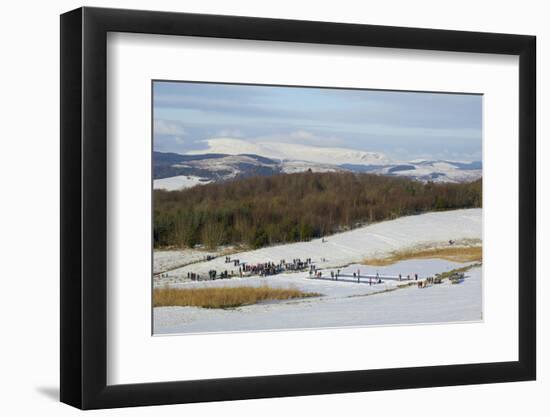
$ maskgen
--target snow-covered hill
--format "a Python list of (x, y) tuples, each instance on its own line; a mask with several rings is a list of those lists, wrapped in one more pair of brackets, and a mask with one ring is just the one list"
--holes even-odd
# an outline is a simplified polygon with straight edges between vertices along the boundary
[[(186, 188), (201, 184), (255, 176), (267, 176), (285, 173), (295, 173), (307, 171), (318, 172), (337, 172), (342, 171), (406, 177), (422, 181), (447, 182), (469, 182), (481, 178), (482, 174), (481, 162), (460, 162), (441, 160), (420, 160), (409, 162), (391, 161), (382, 154), (336, 148), (323, 148), (300, 145), (276, 144), (255, 144), (233, 139), (208, 141), (213, 144), (210, 149), (212, 153), (195, 153), (183, 155), (157, 152), (153, 153), (155, 188), (174, 190)], [(245, 152), (262, 152), (260, 154)]]
[(233, 155), (217, 154), (195, 155), (184, 155), (169, 153), (153, 152), (154, 178), (154, 189), (174, 190), (188, 188), (196, 185), (227, 180), (239, 177), (241, 178), (260, 175), (261, 176), (273, 175), (282, 172), (281, 162), (255, 155)]
[(203, 154), (207, 153), (240, 155), (238, 154), (252, 154), (274, 159), (297, 161), (306, 161), (324, 164), (338, 165), (343, 164), (382, 165), (390, 164), (391, 160), (381, 153), (356, 150), (342, 148), (309, 146), (301, 144), (284, 143), (276, 142), (251, 142), (238, 139), (228, 138), (214, 138), (206, 141), (208, 149), (190, 152), (190, 154)]
[(313, 172), (344, 172), (349, 170), (336, 165), (326, 164), (304, 161), (281, 161), (281, 171), (284, 173), (293, 173), (304, 172), (310, 170)]
[(378, 168), (374, 167), (370, 172), (385, 175), (402, 176), (422, 181), (445, 182), (469, 182), (474, 181), (482, 177), (481, 162), (466, 163), (462, 162), (444, 161), (419, 161), (415, 162), (410, 162), (397, 165), (392, 165)]
[(181, 175), (172, 177), (159, 179), (154, 180), (153, 189), (163, 189), (169, 191), (181, 190), (183, 189), (192, 187), (196, 185), (209, 183), (212, 180), (205, 179), (200, 177), (192, 176)]

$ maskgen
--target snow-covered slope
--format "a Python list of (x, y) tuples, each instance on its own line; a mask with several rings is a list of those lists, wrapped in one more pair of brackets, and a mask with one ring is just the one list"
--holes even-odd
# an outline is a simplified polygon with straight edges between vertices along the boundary
[(468, 163), (448, 161), (415, 161), (398, 165), (383, 167), (369, 171), (371, 172), (385, 175), (402, 176), (422, 181), (445, 182), (469, 182), (474, 181), (482, 177), (481, 163)]
[(206, 141), (208, 148), (204, 150), (193, 151), (189, 154), (202, 154), (206, 153), (239, 155), (240, 154), (253, 154), (282, 160), (305, 161), (334, 165), (345, 164), (383, 165), (391, 163), (391, 160), (381, 153), (356, 150), (341, 148), (310, 146), (299, 144), (272, 142), (251, 142), (238, 139), (228, 138), (213, 138)]
[[(223, 154), (185, 155), (171, 153), (153, 152), (154, 180), (167, 180), (159, 182), (163, 187), (170, 184), (169, 178), (180, 177), (175, 182), (177, 186), (181, 185), (189, 187), (194, 185), (190, 180), (199, 179), (196, 183), (223, 181), (239, 177), (246, 177), (260, 175), (273, 175), (281, 172), (280, 162), (257, 155), (227, 155)], [(185, 178), (189, 177), (190, 181), (184, 182)]]
[(180, 175), (172, 177), (154, 180), (153, 189), (163, 189), (169, 191), (181, 190), (183, 189), (192, 187), (196, 185), (202, 184), (206, 184), (210, 182), (210, 180), (199, 177), (193, 176)]
[(203, 261), (209, 257), (223, 256), (221, 255), (232, 251), (232, 247), (226, 246), (228, 247), (221, 247), (216, 250), (209, 251), (204, 249), (184, 249), (186, 250), (179, 249), (157, 250), (154, 251), (154, 266), (153, 273), (156, 274), (163, 273), (169, 270), (184, 266), (190, 264)]
[(317, 163), (305, 161), (288, 161), (286, 160), (281, 162), (282, 172), (285, 173), (295, 173), (304, 172), (310, 170), (313, 172), (340, 172), (349, 171), (344, 168), (334, 165)]
[(193, 166), (198, 169), (206, 170), (212, 173), (217, 174), (224, 179), (228, 179), (236, 177), (243, 173), (245, 177), (252, 171), (257, 171), (263, 169), (270, 173), (278, 171), (278, 164), (272, 160), (260, 158), (256, 156), (246, 155), (228, 155), (220, 158), (210, 159), (203, 159), (193, 162)]
[(330, 172), (345, 171), (347, 170), (332, 164), (327, 164), (305, 161), (294, 161), (276, 160), (257, 155), (247, 154), (234, 155), (216, 154), (207, 154), (183, 155), (154, 152), (155, 173), (154, 188), (158, 189), (175, 190), (192, 187), (198, 184), (203, 184), (253, 176), (268, 176), (283, 173), (296, 173), (310, 170), (314, 172)]
[[(251, 264), (270, 262), (279, 263), (281, 259), (290, 260), (297, 258), (311, 258), (316, 265), (321, 268), (343, 266), (358, 262), (368, 257), (380, 256), (394, 251), (421, 245), (465, 239), (481, 240), (482, 236), (482, 209), (464, 209), (442, 212), (432, 212), (419, 215), (402, 217), (395, 220), (382, 222), (326, 237), (324, 242), (320, 239), (283, 245), (274, 246), (233, 254), (232, 258)], [(155, 285), (186, 280), (188, 271), (205, 275), (210, 270), (222, 271), (230, 268), (223, 258), (217, 258), (210, 261), (198, 263), (170, 271), (164, 280), (155, 280)]]

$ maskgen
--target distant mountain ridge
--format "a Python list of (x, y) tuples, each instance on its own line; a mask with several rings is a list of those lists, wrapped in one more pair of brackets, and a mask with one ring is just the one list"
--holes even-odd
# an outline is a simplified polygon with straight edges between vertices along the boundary
[(172, 190), (186, 188), (203, 183), (226, 181), (235, 178), (243, 178), (255, 176), (268, 176), (287, 173), (294, 173), (307, 171), (318, 172), (346, 172), (369, 173), (390, 176), (402, 176), (422, 181), (445, 182), (457, 183), (474, 181), (482, 176), (482, 161), (464, 162), (456, 162), (445, 160), (428, 160), (409, 162), (391, 162), (382, 156), (378, 161), (388, 161), (384, 164), (330, 163), (302, 160), (292, 160), (271, 158), (254, 154), (224, 154), (220, 153), (192, 154), (163, 153), (154, 151), (153, 156), (153, 165), (154, 187)]

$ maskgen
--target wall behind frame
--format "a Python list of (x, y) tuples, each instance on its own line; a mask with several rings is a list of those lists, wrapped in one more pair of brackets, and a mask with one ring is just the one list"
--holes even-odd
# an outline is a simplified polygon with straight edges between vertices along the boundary
[[(0, 358), (2, 373), (0, 388), (4, 394), (0, 409), (5, 416), (41, 413), (60, 416), (79, 415), (78, 411), (57, 402), (58, 389), (59, 216), (59, 13), (84, 5), (79, 0), (61, 0), (54, 3), (33, 1), (7, 4), (4, 8), (1, 30), (2, 48), (2, 137), (0, 157), (0, 169), (3, 197), (0, 206), (0, 241), (2, 257), (2, 300), (0, 307), (3, 335)], [(538, 36), (538, 66), (539, 210), (539, 276), (545, 273), (543, 254), (550, 250), (550, 222), (540, 216), (541, 212), (550, 210), (549, 192), (542, 194), (542, 185), (550, 180), (550, 169), (541, 162), (550, 158), (549, 147), (540, 139), (550, 134), (548, 122), (541, 117), (550, 97), (550, 83), (541, 75), (548, 72), (550, 56), (550, 27), (546, 24), (544, 2), (533, 0), (509, 3), (493, 0), (482, 2), (469, 0), (446, 2), (431, 0), (380, 2), (355, 2), (351, 0), (331, 2), (283, 0), (262, 2), (250, 0), (190, 0), (183, 2), (164, 0), (151, 1), (139, 0), (87, 0), (87, 6), (114, 7), (336, 21), (373, 24), (533, 34)], [(539, 380), (535, 382), (293, 398), (102, 411), (94, 415), (168, 416), (186, 414), (197, 416), (275, 416), (311, 413), (322, 416), (375, 414), (417, 416), (441, 416), (488, 415), (511, 416), (522, 414), (534, 416), (546, 415), (548, 405), (544, 395), (550, 388), (550, 366), (544, 355), (549, 351), (550, 331), (546, 323), (550, 318), (550, 304), (539, 302)], [(550, 297), (550, 285), (540, 277), (538, 287), (539, 300)]]

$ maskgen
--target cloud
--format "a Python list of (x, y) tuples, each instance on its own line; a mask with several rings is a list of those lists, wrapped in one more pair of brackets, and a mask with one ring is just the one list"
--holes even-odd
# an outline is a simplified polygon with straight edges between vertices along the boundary
[(154, 150), (161, 152), (171, 152), (184, 154), (187, 150), (187, 144), (185, 140), (177, 136), (173, 136), (162, 135), (154, 137)]
[(216, 136), (223, 137), (243, 138), (245, 135), (241, 130), (237, 129), (222, 129), (216, 133)]
[(170, 121), (161, 119), (154, 119), (154, 135), (167, 135), (178, 136), (180, 137), (186, 134), (185, 130), (179, 122)]
[(344, 141), (340, 138), (333, 136), (320, 135), (304, 130), (298, 130), (285, 133), (276, 133), (268, 135), (259, 136), (251, 140), (258, 142), (268, 141), (273, 142), (290, 143), (312, 145), (326, 147), (330, 146), (341, 145)]
[(154, 146), (155, 151), (168, 152), (184, 153), (188, 145), (186, 138), (187, 132), (183, 127), (181, 122), (159, 119), (155, 119), (153, 124)]

